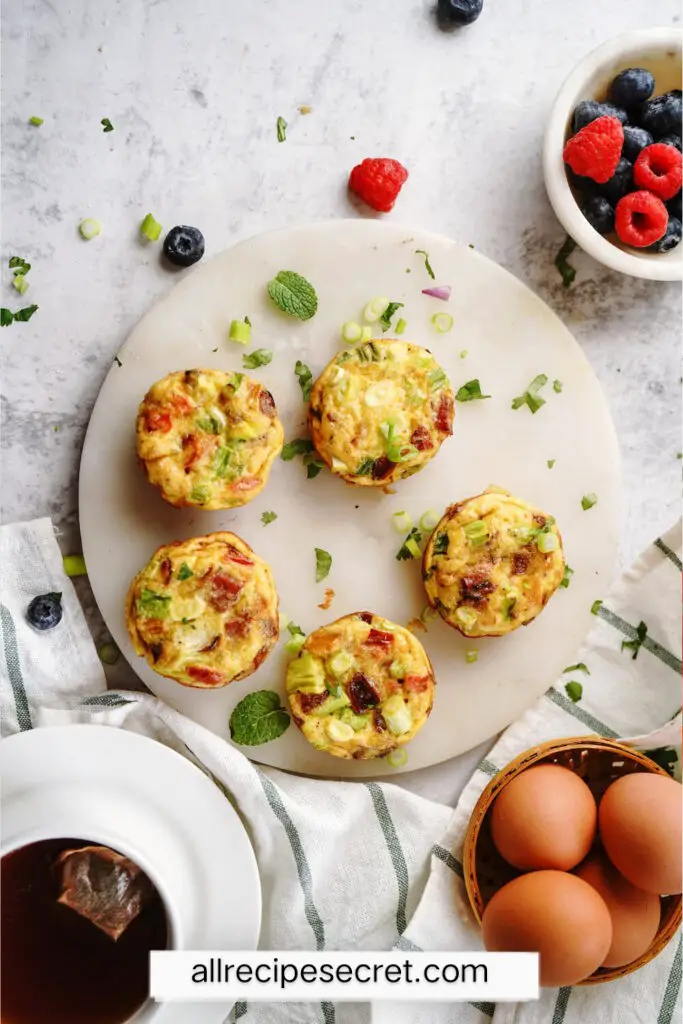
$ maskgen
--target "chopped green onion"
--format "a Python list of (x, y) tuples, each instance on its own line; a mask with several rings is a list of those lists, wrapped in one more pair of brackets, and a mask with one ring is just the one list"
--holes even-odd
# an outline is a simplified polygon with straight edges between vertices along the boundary
[(474, 547), (480, 547), (489, 539), (489, 531), (488, 524), (482, 520), (478, 520), (467, 524), (463, 527), (463, 531), (469, 543)]
[(435, 510), (430, 509), (422, 515), (419, 521), (419, 526), (422, 531), (429, 532), (433, 530), (439, 521), (440, 518), (438, 514)]
[(567, 565), (565, 565), (564, 574), (559, 586), (565, 589), (569, 587), (570, 581), (573, 574), (574, 570)]
[(320, 582), (328, 576), (332, 563), (332, 557), (325, 549), (315, 548), (316, 566), (316, 572), (315, 574), (316, 582)]
[(405, 547), (410, 553), (413, 558), (419, 557), (420, 553), (420, 549), (417, 543), (414, 538), (409, 537), (405, 543)]
[(19, 274), (13, 278), (12, 283), (14, 287), (20, 294), (24, 294), (29, 288), (29, 283), (27, 282), (24, 274)]
[(44, 123), (44, 119), (36, 116), (31, 116), (29, 119), (29, 123), (34, 126), (39, 127)]
[(470, 650), (465, 653), (465, 659), (466, 663), (470, 664), (475, 663), (478, 659), (478, 650)]
[(413, 526), (412, 520), (409, 514), (403, 510), (392, 514), (392, 519), (395, 529), (400, 533), (405, 534), (409, 533)]
[(621, 650), (629, 649), (633, 651), (632, 659), (636, 660), (641, 646), (647, 637), (648, 628), (642, 620), (636, 628), (636, 637), (631, 640), (624, 640), (621, 644)]
[(162, 231), (162, 225), (156, 221), (152, 214), (148, 213), (143, 220), (140, 227), (140, 231), (142, 236), (150, 241), (157, 241), (159, 238)]
[(363, 316), (366, 323), (371, 324), (377, 322), (382, 316), (390, 302), (389, 298), (384, 296), (379, 296), (369, 301), (364, 308)]
[(425, 624), (430, 621), (432, 621), (439, 617), (438, 611), (430, 605), (426, 605), (423, 610), (420, 616), (420, 620)]
[(276, 128), (277, 138), (278, 142), (286, 141), (286, 135), (287, 123), (283, 117), (278, 116), (276, 124)]
[(389, 753), (385, 758), (386, 762), (393, 768), (398, 768), (403, 766), (407, 763), (408, 757), (406, 750), (402, 747), (399, 747)]
[(118, 661), (120, 654), (118, 647), (112, 642), (106, 642), (98, 648), (98, 654), (103, 664), (112, 665)]
[(447, 533), (443, 532), (436, 537), (434, 544), (433, 549), (435, 555), (446, 555), (449, 547), (449, 537)]
[(351, 321), (343, 324), (341, 333), (343, 342), (354, 343), (361, 340), (363, 330), (359, 324)]
[(395, 333), (399, 336), (403, 334), (407, 325), (405, 318), (399, 318), (395, 327)]
[(406, 560), (420, 556), (419, 544), (422, 540), (422, 536), (418, 529), (413, 527), (396, 555), (396, 560)]
[(257, 349), (252, 352), (242, 356), (243, 369), (254, 369), (269, 364), (273, 357), (273, 353), (265, 349)]
[(79, 223), (79, 232), (84, 240), (90, 240), (100, 234), (101, 230), (101, 225), (96, 219), (90, 218), (86, 218)]
[(583, 510), (588, 510), (594, 506), (597, 502), (597, 495), (592, 492), (588, 494), (583, 496), (581, 500), (581, 505)]
[(261, 520), (264, 526), (268, 525), (274, 521), (278, 518), (277, 513), (270, 511), (264, 511), (261, 516)]
[(575, 703), (581, 699), (583, 692), (583, 685), (577, 681), (571, 681), (565, 684), (565, 690), (570, 700)]
[(576, 247), (576, 243), (568, 234), (555, 259), (555, 266), (562, 278), (564, 287), (566, 288), (570, 287), (576, 275), (576, 270), (572, 265), (568, 263), (568, 258)]
[(113, 131), (114, 127), (111, 122), (109, 118), (106, 117), (101, 119), (101, 124), (103, 127), (103, 132), (106, 133)]
[(561, 393), (563, 389), (563, 385), (561, 381), (556, 378), (553, 382), (553, 389), (557, 394)]
[(595, 615), (597, 616), (601, 607), (603, 604), (603, 600), (597, 599), (599, 600), (594, 601), (591, 607), (591, 614)]
[(536, 413), (541, 406), (545, 403), (545, 399), (540, 396), (538, 392), (548, 383), (548, 377), (544, 374), (539, 374), (531, 382), (525, 392), (513, 399), (511, 406), (513, 410), (517, 410), (523, 405), (527, 405), (532, 413)]
[(75, 577), (88, 574), (85, 561), (82, 555), (70, 555), (63, 558), (63, 567), (65, 572), (68, 577)]
[(450, 314), (441, 312), (443, 313), (437, 313), (432, 316), (431, 321), (439, 333), (447, 333), (452, 329), (454, 322), (453, 318)]
[(466, 383), (456, 392), (455, 399), (459, 402), (467, 402), (475, 400), (481, 400), (490, 398), (491, 396), (482, 394), (480, 383), (477, 378)]
[(537, 545), (539, 551), (544, 554), (550, 553), (559, 547), (559, 542), (556, 534), (546, 532), (542, 532), (538, 538)]
[(551, 459), (547, 461), (547, 465), (548, 469), (552, 469), (556, 461), (555, 459)]
[(368, 326), (363, 326), (360, 340), (362, 344), (368, 342), (372, 337), (372, 329)]
[(232, 320), (229, 329), (229, 339), (239, 344), (246, 345), (250, 342), (251, 336), (251, 325), (244, 321)]
[(441, 367), (437, 367), (437, 368), (428, 372), (427, 376), (430, 386), (430, 391), (435, 392), (444, 387), (448, 386), (449, 382), (446, 373)]
[(456, 609), (455, 616), (466, 629), (471, 629), (477, 625), (478, 619), (476, 612), (471, 607), (464, 606)]
[(425, 268), (430, 277), (435, 281), (435, 276), (429, 260), (429, 256), (427, 251), (423, 250), (415, 250), (415, 254), (419, 254), (424, 256), (425, 264)]
[(389, 302), (382, 314), (380, 318), (380, 323), (384, 334), (391, 326), (391, 319), (399, 308), (403, 307), (405, 303), (393, 302)]
[(582, 662), (580, 662), (567, 667), (563, 670), (563, 674), (575, 671), (581, 671), (589, 675), (591, 674), (586, 664)]
[(312, 453), (314, 450), (313, 442), (307, 438), (294, 438), (283, 446), (280, 457), (284, 461), (290, 461), (300, 455), (306, 455)]
[(468, 356), (468, 351), (469, 350), (465, 349), (461, 351), (459, 355), (460, 359), (464, 359)]

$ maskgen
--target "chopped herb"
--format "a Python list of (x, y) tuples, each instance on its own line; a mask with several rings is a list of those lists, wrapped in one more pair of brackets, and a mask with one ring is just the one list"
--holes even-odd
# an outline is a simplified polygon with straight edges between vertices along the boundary
[(189, 567), (186, 562), (183, 562), (180, 567), (178, 571), (177, 577), (179, 581), (184, 581), (188, 579), (194, 575), (193, 571)]
[(478, 379), (474, 379), (460, 387), (455, 396), (456, 401), (461, 402), (466, 402), (474, 400), (481, 400), (490, 398), (492, 396), (482, 394), (480, 383)]
[(596, 504), (598, 499), (596, 494), (592, 492), (588, 494), (583, 496), (581, 500), (582, 510), (588, 510)]
[(144, 218), (140, 226), (140, 232), (142, 237), (150, 241), (157, 241), (159, 238), (162, 231), (162, 225), (156, 221), (152, 214), (148, 213)]
[(399, 336), (403, 334), (407, 325), (405, 318), (399, 318), (396, 324), (395, 329), (395, 333)]
[(382, 327), (383, 334), (391, 327), (391, 320), (397, 310), (404, 307), (404, 303), (396, 302), (389, 302), (388, 304), (382, 313), (379, 321)]
[(547, 384), (549, 378), (544, 374), (538, 374), (532, 381), (524, 392), (519, 396), (512, 400), (512, 409), (517, 411), (522, 405), (527, 405), (532, 413), (536, 413), (541, 406), (545, 403), (545, 399), (539, 395), (539, 390)]
[(420, 553), (419, 545), (422, 540), (422, 534), (417, 528), (413, 528), (408, 535), (396, 555), (396, 559), (400, 561), (419, 557)]
[(483, 520), (477, 520), (466, 524), (462, 529), (469, 543), (473, 547), (479, 547), (486, 543), (489, 538), (489, 531), (488, 524)]
[(577, 681), (571, 681), (565, 684), (565, 690), (567, 695), (572, 702), (576, 703), (582, 698), (583, 690), (582, 684)]
[(382, 361), (383, 358), (382, 351), (374, 341), (362, 345), (355, 351), (359, 362), (377, 362)]
[(275, 278), (268, 282), (267, 288), (269, 296), (276, 306), (285, 313), (304, 321), (314, 316), (318, 307), (318, 300), (314, 287), (303, 277), (294, 271), (287, 270), (278, 272)]
[(561, 393), (563, 389), (563, 385), (561, 381), (556, 378), (553, 382), (553, 389), (555, 393)]
[(18, 293), (23, 295), (28, 289), (29, 285), (24, 274), (20, 274), (13, 277), (12, 283), (14, 287)]
[(468, 350), (464, 349), (459, 354), (460, 359), (462, 359), (466, 358), (468, 354)]
[(465, 659), (466, 663), (470, 664), (475, 663), (478, 659), (478, 650), (472, 650), (470, 651), (466, 651), (465, 655)]
[(219, 435), (222, 431), (222, 423), (214, 416), (208, 414), (206, 418), (197, 419), (196, 422), (197, 427), (205, 432), (214, 435)]
[(306, 438), (295, 438), (284, 445), (280, 456), (283, 461), (290, 461), (298, 456), (313, 452), (314, 446), (311, 440)]
[(316, 477), (324, 467), (324, 463), (317, 459), (312, 458), (309, 462), (309, 456), (304, 456), (304, 465), (306, 465), (307, 471), (307, 478), (312, 479)]
[(282, 735), (290, 725), (290, 714), (282, 707), (279, 694), (272, 691), (262, 690), (247, 694), (235, 707), (230, 716), (229, 725), (231, 738), (236, 744), (253, 746), (272, 741)]
[(315, 548), (316, 568), (315, 579), (316, 577), (316, 582), (320, 582), (328, 576), (332, 563), (332, 557), (325, 549)]
[(145, 617), (163, 619), (167, 618), (169, 613), (170, 608), (171, 596), (162, 595), (144, 587), (137, 602), (137, 609), (139, 613)]
[(575, 671), (580, 671), (585, 673), (589, 675), (591, 674), (586, 664), (582, 662), (580, 662), (563, 669), (563, 674)]
[(244, 369), (254, 369), (269, 364), (273, 357), (273, 353), (265, 349), (255, 349), (251, 353), (243, 355), (242, 360)]
[(591, 614), (598, 615), (600, 609), (603, 604), (603, 600), (597, 600), (592, 603), (591, 609)]
[(34, 126), (39, 127), (44, 123), (44, 119), (36, 116), (31, 116), (29, 119), (29, 123)]
[(106, 117), (101, 119), (101, 124), (103, 127), (103, 132), (106, 133), (113, 131), (114, 127), (111, 122), (109, 118)]
[(555, 459), (551, 459), (547, 461), (547, 465), (548, 469), (552, 469), (556, 461)]
[(636, 628), (636, 636), (634, 639), (626, 641), (622, 641), (621, 646), (621, 650), (629, 649), (633, 651), (632, 659), (635, 660), (637, 657), (640, 649), (647, 636), (648, 629), (645, 623), (642, 620)]
[(245, 315), (244, 319), (244, 323), (251, 327), (252, 325), (252, 323), (249, 317), (250, 316)]
[(430, 277), (435, 281), (435, 275), (432, 268), (429, 260), (429, 256), (427, 251), (423, 250), (415, 250), (415, 254), (419, 254), (424, 256), (425, 268)]
[(209, 499), (210, 495), (208, 487), (200, 485), (193, 488), (190, 494), (190, 499), (193, 503), (200, 504), (205, 504)]
[(430, 391), (435, 392), (444, 387), (448, 386), (449, 382), (445, 371), (440, 367), (428, 372), (427, 376), (430, 386)]
[(506, 621), (511, 621), (513, 612), (517, 601), (517, 597), (509, 597), (504, 599), (503, 604), (503, 616)]
[(232, 387), (234, 394), (238, 391), (244, 378), (244, 374), (236, 372), (232, 374), (232, 379), (226, 387)]
[(248, 344), (251, 338), (251, 325), (246, 321), (232, 320), (229, 329), (229, 340), (245, 345)]
[(114, 356), (114, 362), (117, 366), (122, 367), (123, 365), (122, 361), (120, 360), (118, 356)]
[(302, 391), (303, 401), (309, 401), (312, 387), (313, 377), (311, 370), (305, 363), (297, 360), (295, 366), (294, 372), (298, 379)]
[(236, 470), (232, 463), (232, 458), (235, 453), (235, 449), (233, 445), (221, 445), (215, 451), (211, 467), (213, 472), (218, 478), (232, 480), (236, 474)]
[(279, 143), (286, 141), (286, 137), (287, 123), (283, 117), (279, 116), (277, 119), (276, 125), (277, 139)]
[(20, 257), (13, 256), (9, 258), (8, 264), (9, 268), (14, 270), (14, 277), (26, 275), (31, 268), (31, 264)]
[(574, 280), (576, 275), (576, 269), (568, 263), (568, 257), (572, 254), (576, 247), (576, 243), (568, 234), (565, 240), (558, 252), (554, 262), (556, 267), (562, 278), (564, 287), (569, 288)]
[(443, 313), (437, 313), (432, 316), (431, 321), (434, 325), (436, 330), (440, 333), (447, 333), (453, 328), (454, 320), (450, 314), (441, 312)]
[(68, 577), (74, 577), (87, 575), (87, 570), (85, 561), (82, 555), (68, 555), (63, 558), (63, 567), (65, 572)]
[(286, 627), (291, 637), (284, 645), (285, 649), (288, 653), (297, 653), (301, 648), (306, 638), (306, 634), (304, 632), (298, 625), (292, 622), (288, 622)]
[(433, 551), (435, 555), (446, 555), (449, 547), (449, 537), (447, 533), (443, 532), (443, 533), (438, 534), (434, 542)]
[(565, 564), (564, 574), (559, 586), (565, 589), (569, 587), (571, 578), (571, 577), (575, 571)]
[(683, 459), (683, 453), (679, 452), (678, 454), (677, 452), (676, 458), (680, 460), (681, 459)]
[(27, 322), (39, 308), (36, 304), (23, 308), (15, 312), (13, 312), (7, 308), (0, 308), (0, 326), (9, 326), (13, 321), (22, 322)]
[(375, 459), (368, 457), (362, 461), (356, 470), (354, 475), (359, 476), (371, 475), (374, 465)]
[(276, 520), (278, 517), (276, 513), (272, 511), (264, 511), (261, 516), (261, 520), (264, 526), (269, 524)]

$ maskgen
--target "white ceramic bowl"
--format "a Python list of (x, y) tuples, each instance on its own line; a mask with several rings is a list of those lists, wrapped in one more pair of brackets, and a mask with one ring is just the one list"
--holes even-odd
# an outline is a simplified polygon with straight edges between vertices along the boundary
[(578, 102), (589, 99), (604, 100), (608, 86), (617, 73), (629, 67), (644, 67), (652, 72), (656, 79), (655, 95), (681, 87), (683, 30), (671, 28), (656, 28), (626, 33), (606, 42), (590, 53), (568, 76), (557, 95), (545, 134), (543, 162), (546, 187), (556, 215), (568, 233), (584, 251), (609, 268), (632, 276), (654, 280), (683, 280), (683, 243), (666, 254), (632, 248), (619, 242), (615, 236), (602, 237), (589, 223), (581, 212), (568, 181), (562, 154), (569, 131), (572, 112)]

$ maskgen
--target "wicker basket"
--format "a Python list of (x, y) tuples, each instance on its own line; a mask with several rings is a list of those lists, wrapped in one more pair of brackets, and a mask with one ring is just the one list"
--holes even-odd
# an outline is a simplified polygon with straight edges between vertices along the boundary
[[(492, 841), (489, 812), (497, 795), (514, 778), (527, 768), (540, 763), (554, 763), (570, 769), (584, 779), (597, 801), (613, 781), (627, 774), (645, 771), (666, 775), (665, 771), (645, 755), (618, 743), (595, 736), (588, 736), (547, 742), (531, 749), (520, 755), (495, 776), (479, 798), (469, 822), (464, 845), (463, 862), (465, 886), (472, 910), (479, 924), (487, 903), (500, 888), (521, 873), (500, 857)], [(614, 980), (630, 974), (657, 956), (681, 925), (681, 895), (662, 897), (662, 911), (659, 929), (649, 949), (635, 961), (620, 968), (600, 968), (580, 985), (591, 985)]]

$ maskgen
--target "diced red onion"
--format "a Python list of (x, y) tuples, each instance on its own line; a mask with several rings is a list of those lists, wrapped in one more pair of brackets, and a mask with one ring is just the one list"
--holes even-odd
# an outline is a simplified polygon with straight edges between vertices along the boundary
[(441, 300), (447, 301), (450, 299), (451, 291), (451, 286), (447, 285), (423, 289), (422, 293)]

